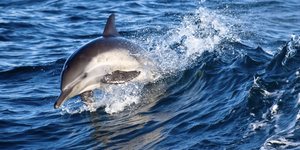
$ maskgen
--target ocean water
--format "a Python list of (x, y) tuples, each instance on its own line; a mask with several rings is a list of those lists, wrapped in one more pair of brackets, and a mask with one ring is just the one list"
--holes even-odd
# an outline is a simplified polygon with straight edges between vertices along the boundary
[[(297, 37), (300, 33), (300, 3), (296, 0), (258, 0), (254, 1), (246, 0), (233, 1), (207, 0), (196, 1), (178, 0), (155, 0), (151, 1), (123, 0), (104, 1), (84, 0), (9, 0), (0, 2), (0, 143), (0, 149), (146, 149), (259, 149), (263, 150), (274, 149), (300, 149), (300, 54), (296, 52), (300, 49)], [(142, 46), (153, 59), (159, 62), (162, 73), (157, 81), (145, 84), (139, 83), (131, 83), (109, 86), (106, 91), (95, 90), (96, 103), (91, 107), (84, 106), (79, 96), (69, 99), (60, 109), (54, 109), (54, 104), (60, 93), (60, 76), (64, 63), (72, 53), (86, 43), (101, 36), (108, 17), (113, 12), (116, 16), (116, 25), (120, 35)], [(293, 42), (291, 38), (293, 34), (297, 35)]]

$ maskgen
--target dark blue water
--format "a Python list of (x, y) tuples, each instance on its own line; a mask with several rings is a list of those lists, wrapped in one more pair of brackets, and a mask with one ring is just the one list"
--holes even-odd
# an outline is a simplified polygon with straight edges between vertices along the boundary
[[(172, 0), (139, 1), (121, 0), (108, 1), (80, 0), (72, 1), (62, 0), (13, 0), (0, 2), (0, 145), (0, 149), (238, 149), (300, 149), (300, 52), (292, 57), (282, 66), (282, 62), (288, 49), (287, 45), (293, 33), (300, 35), (300, 3), (296, 0), (267, 0), (251, 1), (247, 0), (233, 1), (200, 0), (196, 1)], [(53, 106), (60, 93), (60, 74), (65, 61), (75, 50), (87, 42), (101, 36), (107, 19), (111, 13), (116, 13), (116, 26), (122, 36), (135, 42), (142, 46), (152, 58), (158, 61), (163, 72), (158, 82), (143, 85), (136, 83), (112, 86), (106, 91), (95, 91), (96, 107), (90, 108), (84, 105), (78, 96), (67, 101), (62, 108), (56, 110)], [(292, 49), (300, 50), (298, 43)]]

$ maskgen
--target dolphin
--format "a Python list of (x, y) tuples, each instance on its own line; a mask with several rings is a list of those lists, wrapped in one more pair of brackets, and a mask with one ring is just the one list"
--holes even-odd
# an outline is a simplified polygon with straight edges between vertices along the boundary
[(69, 57), (64, 65), (61, 75), (61, 93), (54, 105), (55, 110), (56, 109), (63, 105), (68, 99), (80, 94), (84, 104), (89, 105), (94, 102), (93, 94), (93, 90), (98, 89), (103, 89), (111, 84), (123, 84), (127, 82), (149, 82), (157, 78), (156, 69), (153, 60), (145, 56), (145, 50), (138, 45), (126, 39), (121, 37), (116, 28), (115, 23), (115, 15), (111, 14), (108, 19), (102, 37), (95, 39), (84, 45), (76, 51)]

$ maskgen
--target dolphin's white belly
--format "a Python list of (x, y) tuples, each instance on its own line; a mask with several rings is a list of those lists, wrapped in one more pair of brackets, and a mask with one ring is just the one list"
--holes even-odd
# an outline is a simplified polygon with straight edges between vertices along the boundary
[(139, 71), (140, 73), (138, 76), (131, 80), (133, 82), (141, 82), (145, 83), (150, 82), (154, 80), (156, 71), (154, 71), (154, 67), (151, 65), (153, 65), (148, 59), (141, 57), (143, 56), (138, 56), (136, 57), (130, 54), (128, 50), (120, 49), (114, 49), (116, 50), (111, 50), (95, 57), (94, 57), (86, 67), (85, 72), (87, 75), (86, 79), (82, 80), (79, 86), (81, 86), (82, 90), (78, 93), (80, 93), (91, 90), (98, 89), (103, 89), (100, 87), (103, 87), (103, 82), (101, 85), (100, 83), (104, 76), (118, 70), (121, 71)]

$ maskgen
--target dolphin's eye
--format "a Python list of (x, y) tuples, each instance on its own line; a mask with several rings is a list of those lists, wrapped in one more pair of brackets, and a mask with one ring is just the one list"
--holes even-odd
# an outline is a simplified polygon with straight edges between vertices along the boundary
[(66, 65), (65, 67), (66, 69), (69, 68), (69, 65)]
[(84, 73), (82, 77), (82, 79), (86, 78), (88, 74), (86, 73)]

